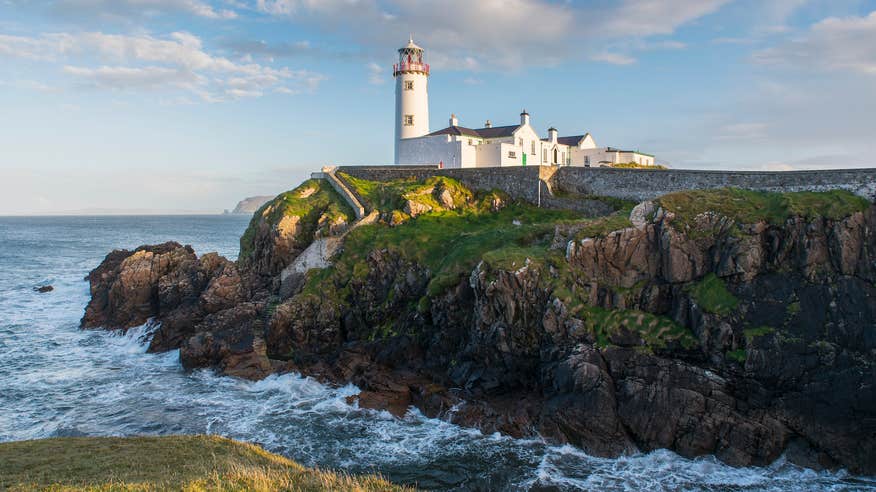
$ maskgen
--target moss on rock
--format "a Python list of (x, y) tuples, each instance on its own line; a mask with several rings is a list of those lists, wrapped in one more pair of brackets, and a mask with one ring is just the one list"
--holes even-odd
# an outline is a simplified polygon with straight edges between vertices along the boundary
[(684, 231), (695, 229), (697, 224), (697, 217), (707, 213), (716, 213), (741, 224), (749, 224), (764, 222), (778, 226), (784, 224), (789, 217), (798, 216), (808, 219), (816, 217), (838, 220), (857, 212), (865, 211), (871, 204), (865, 199), (847, 191), (837, 190), (822, 192), (789, 192), (785, 193), (754, 191), (735, 188), (724, 188), (709, 190), (692, 190), (667, 194), (657, 199), (656, 203), (666, 211), (674, 214), (673, 224)]
[(739, 302), (737, 298), (730, 293), (722, 279), (713, 273), (710, 273), (698, 282), (688, 285), (686, 289), (701, 308), (708, 313), (724, 316), (732, 313), (736, 308)]
[(285, 250), (299, 250), (304, 248), (316, 237), (326, 236), (338, 233), (355, 220), (355, 214), (348, 204), (331, 186), (327, 181), (319, 179), (309, 179), (295, 189), (282, 193), (264, 205), (255, 213), (241, 238), (239, 260), (242, 264), (247, 265), (255, 261), (258, 256), (272, 255), (277, 256)]

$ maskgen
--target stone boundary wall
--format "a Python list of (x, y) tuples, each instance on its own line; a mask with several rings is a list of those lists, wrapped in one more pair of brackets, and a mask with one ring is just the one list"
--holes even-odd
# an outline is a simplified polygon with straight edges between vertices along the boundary
[(341, 181), (334, 173), (334, 169), (325, 168), (320, 172), (315, 172), (311, 174), (311, 178), (318, 179), (326, 179), (334, 189), (351, 207), (354, 211), (357, 220), (362, 219), (365, 215), (365, 209), (361, 202), (361, 197), (359, 197), (347, 187), (347, 184)]
[(552, 179), (555, 189), (587, 195), (594, 194), (639, 201), (650, 199), (672, 192), (696, 189), (708, 189), (732, 187), (761, 191), (774, 191), (778, 192), (846, 190), (867, 198), (872, 201), (876, 200), (876, 168), (809, 171), (776, 171), (772, 172), (744, 171), (660, 170), (562, 167), (557, 170)]
[(849, 191), (876, 202), (876, 168), (808, 171), (729, 171), (624, 169), (567, 167), (541, 169), (541, 166), (451, 169), (438, 169), (434, 166), (341, 166), (336, 170), (360, 178), (377, 181), (386, 181), (408, 177), (421, 178), (438, 175), (451, 177), (474, 189), (500, 189), (516, 199), (521, 199), (534, 203), (538, 203), (540, 186), (542, 205), (560, 206), (547, 190), (559, 191), (587, 195), (597, 195), (639, 201), (655, 198), (668, 193), (687, 190), (732, 187), (762, 191), (826, 191), (840, 189)]

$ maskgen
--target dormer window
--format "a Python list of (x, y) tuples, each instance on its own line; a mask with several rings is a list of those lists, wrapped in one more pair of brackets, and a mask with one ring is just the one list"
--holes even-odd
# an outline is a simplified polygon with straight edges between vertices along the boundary
[(413, 126), (414, 124), (414, 115), (404, 115), (404, 126)]
[(405, 82), (404, 80), (404, 90), (413, 90), (414, 88), (414, 81), (410, 80), (406, 80)]

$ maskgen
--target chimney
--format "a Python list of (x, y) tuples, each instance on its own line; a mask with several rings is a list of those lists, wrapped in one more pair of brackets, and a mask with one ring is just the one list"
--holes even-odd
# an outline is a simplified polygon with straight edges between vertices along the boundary
[(557, 143), (558, 134), (558, 130), (556, 128), (552, 127), (548, 129), (549, 137), (549, 141), (552, 143)]
[(485, 128), (492, 128), (492, 124), (490, 120), (486, 120), (485, 124)]
[(530, 116), (526, 110), (524, 109), (522, 113), (520, 115), (520, 122), (521, 126), (524, 125), (529, 125), (530, 121)]
[(458, 119), (456, 115), (455, 114), (451, 114), (449, 121), (450, 126), (453, 127), (458, 126)]

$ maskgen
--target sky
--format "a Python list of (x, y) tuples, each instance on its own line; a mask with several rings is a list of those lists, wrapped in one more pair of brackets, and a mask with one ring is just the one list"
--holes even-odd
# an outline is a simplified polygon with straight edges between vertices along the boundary
[(489, 118), (495, 125), (516, 124), (524, 107), (541, 133), (555, 125), (562, 136), (591, 132), (598, 145), (640, 149), (673, 168), (775, 170), (876, 166), (876, 0), (503, 0), (0, 0), (0, 215), (119, 212), (220, 212), (248, 195), (272, 195), (290, 189), (324, 165), (392, 163), (395, 97), (391, 66), (411, 33), (433, 68), (429, 82), (431, 129), (444, 128), (451, 113), (458, 114), (462, 126), (479, 127)]

